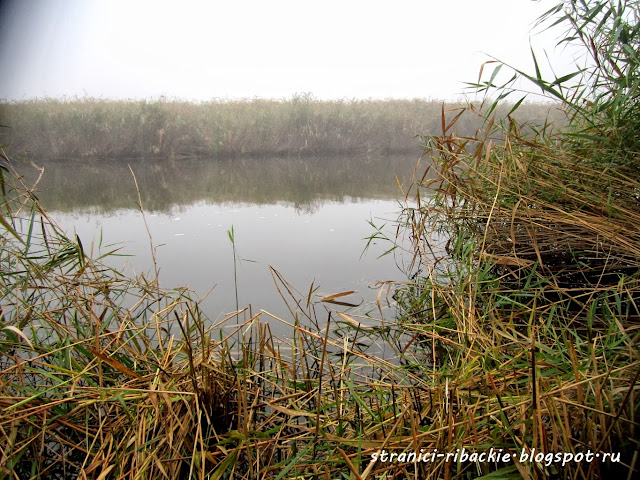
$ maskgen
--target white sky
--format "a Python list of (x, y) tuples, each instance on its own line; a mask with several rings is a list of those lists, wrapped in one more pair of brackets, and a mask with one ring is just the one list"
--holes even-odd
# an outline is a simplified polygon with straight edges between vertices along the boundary
[(559, 0), (419, 0), (376, 1), (344, 0), (305, 1), (301, 0), (216, 1), (104, 0), (5, 0), (0, 9), (0, 62), (3, 72), (0, 81), (0, 99), (21, 99), (37, 97), (83, 96), (113, 98), (155, 98), (161, 96), (194, 100), (218, 98), (287, 98), (306, 91), (318, 98), (458, 98), (464, 87), (463, 82), (476, 80), (481, 63), (491, 55), (531, 71), (530, 42), (543, 59), (545, 49), (557, 66), (568, 62), (567, 54), (554, 49), (554, 35), (530, 35), (535, 19)]

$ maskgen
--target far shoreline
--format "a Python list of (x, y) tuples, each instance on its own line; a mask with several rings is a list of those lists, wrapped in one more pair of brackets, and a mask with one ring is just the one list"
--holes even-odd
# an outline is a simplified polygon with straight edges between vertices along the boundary
[[(0, 118), (5, 128), (0, 129), (0, 141), (11, 155), (34, 159), (94, 158), (116, 158), (137, 159), (202, 157), (225, 158), (275, 156), (305, 157), (362, 154), (398, 154), (418, 150), (424, 143), (424, 137), (442, 134), (442, 112), (452, 119), (466, 103), (444, 103), (439, 100), (318, 100), (309, 94), (281, 100), (260, 99), (204, 102), (197, 103), (163, 98), (154, 101), (140, 100), (111, 100), (88, 98), (62, 99), (39, 99), (23, 101), (0, 102)], [(542, 124), (549, 118), (559, 124), (564, 123), (562, 114), (551, 104), (524, 103), (514, 115), (521, 123)], [(483, 123), (483, 118), (468, 111), (456, 122), (457, 134), (461, 136), (473, 136)], [(508, 112), (509, 105), (503, 105), (497, 115)]]

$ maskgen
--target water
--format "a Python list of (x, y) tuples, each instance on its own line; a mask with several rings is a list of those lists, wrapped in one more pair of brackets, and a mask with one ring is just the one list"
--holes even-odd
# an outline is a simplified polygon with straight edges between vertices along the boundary
[[(401, 257), (392, 254), (377, 258), (392, 246), (386, 241), (373, 240), (366, 251), (367, 239), (377, 232), (371, 225), (386, 226), (382, 232), (393, 239), (395, 232), (393, 222), (397, 217), (401, 193), (394, 177), (409, 178), (418, 155), (401, 156), (338, 158), (252, 158), (221, 161), (210, 159), (136, 161), (57, 161), (44, 163), (45, 173), (38, 187), (38, 196), (45, 207), (67, 232), (79, 234), (86, 251), (92, 250), (93, 256), (119, 248), (118, 255), (107, 260), (110, 265), (137, 273), (154, 271), (150, 243), (155, 247), (161, 285), (168, 288), (186, 286), (203, 298), (202, 306), (209, 318), (216, 319), (236, 309), (236, 287), (240, 308), (251, 304), (254, 311), (263, 309), (278, 316), (287, 316), (288, 311), (276, 288), (269, 265), (275, 269), (306, 298), (313, 289), (312, 299), (346, 291), (356, 291), (343, 301), (361, 306), (350, 310), (366, 314), (380, 287), (378, 282), (403, 279)], [(137, 201), (138, 197), (129, 165), (135, 172), (149, 230), (145, 226)], [(233, 227), (234, 243), (228, 237)], [(234, 281), (234, 245), (236, 276)]]

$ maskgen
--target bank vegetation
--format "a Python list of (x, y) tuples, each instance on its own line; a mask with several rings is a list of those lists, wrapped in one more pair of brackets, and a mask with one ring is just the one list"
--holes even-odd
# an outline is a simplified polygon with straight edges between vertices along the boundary
[[(297, 95), (289, 99), (277, 100), (261, 99), (196, 103), (169, 99), (130, 101), (94, 99), (42, 99), (0, 104), (0, 122), (11, 127), (3, 130), (0, 140), (16, 156), (25, 155), (34, 160), (54, 158), (171, 158), (190, 157), (228, 158), (252, 156), (326, 156), (350, 154), (381, 154), (419, 152), (421, 147), (420, 136), (438, 133), (441, 102), (425, 100), (351, 100), (321, 101), (310, 95)], [(522, 119), (539, 124), (551, 112), (558, 118), (560, 113), (548, 104), (531, 104), (522, 109)], [(458, 122), (463, 134), (472, 135), (482, 124), (475, 115), (466, 115)]]

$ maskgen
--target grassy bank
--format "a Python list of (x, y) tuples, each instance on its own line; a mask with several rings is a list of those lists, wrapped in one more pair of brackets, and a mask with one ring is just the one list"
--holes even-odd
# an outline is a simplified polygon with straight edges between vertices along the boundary
[[(513, 119), (488, 118), (483, 134), (469, 139), (455, 133), (455, 113), (443, 119), (441, 135), (431, 138), (425, 148), (426, 166), (413, 187), (403, 218), (413, 244), (415, 280), (397, 294), (407, 325), (421, 332), (417, 340), (427, 345), (440, 372), (448, 372), (457, 403), (450, 426), (452, 437), (477, 446), (476, 409), (493, 403), (496, 413), (481, 426), (492, 430), (491, 443), (546, 452), (620, 452), (621, 463), (597, 461), (575, 465), (541, 462), (524, 470), (519, 464), (511, 472), (525, 478), (608, 478), (614, 474), (634, 478), (638, 475), (640, 393), (640, 198), (640, 169), (638, 51), (640, 31), (638, 2), (589, 2), (564, 2), (541, 19), (567, 28), (559, 42), (580, 44), (594, 66), (547, 80), (542, 77), (534, 54), (534, 74), (516, 71), (516, 76), (530, 81), (537, 91), (561, 102), (571, 124), (558, 134), (541, 127), (535, 136), (526, 135)], [(478, 89), (503, 98), (524, 95), (512, 82), (497, 84), (495, 73), (488, 72), (490, 79), (477, 84)], [(504, 136), (504, 142), (492, 142), (498, 132)]]
[[(32, 159), (55, 158), (147, 158), (194, 156), (221, 158), (245, 156), (286, 155), (296, 156), (416, 152), (420, 149), (420, 140), (413, 137), (437, 132), (441, 102), (421, 100), (320, 101), (306, 94), (285, 100), (212, 101), (198, 104), (174, 100), (142, 101), (113, 101), (96, 99), (60, 100), (49, 99), (0, 104), (0, 120), (11, 128), (3, 132), (2, 143), (10, 145), (9, 151), (14, 155), (26, 154)], [(529, 105), (521, 110), (524, 120), (541, 121), (551, 109), (548, 105)], [(468, 115), (461, 120), (459, 126), (470, 136), (481, 124), (475, 115)]]

